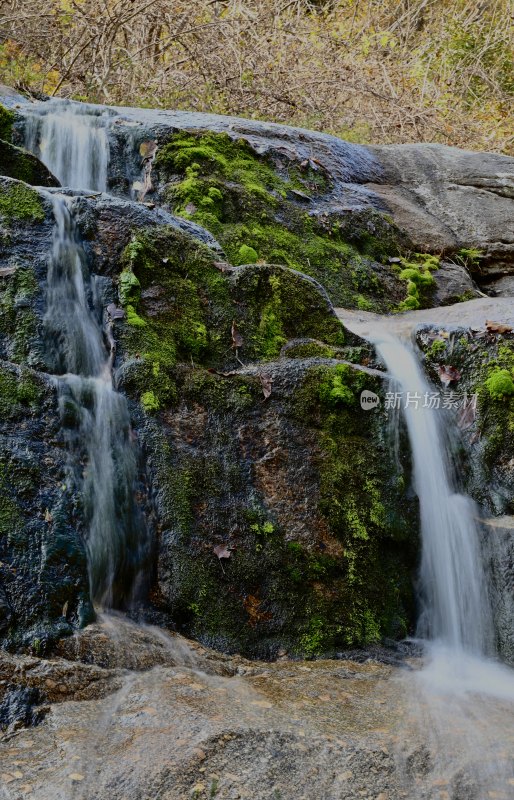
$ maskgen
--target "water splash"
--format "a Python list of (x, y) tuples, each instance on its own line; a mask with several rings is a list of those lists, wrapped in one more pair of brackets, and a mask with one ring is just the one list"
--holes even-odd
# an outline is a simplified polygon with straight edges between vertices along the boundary
[(82, 480), (87, 531), (86, 544), (92, 600), (106, 607), (129, 605), (142, 580), (149, 544), (144, 521), (134, 500), (134, 490), (137, 474), (137, 448), (125, 397), (114, 390), (111, 373), (114, 350), (112, 336), (102, 327), (101, 317), (92, 306), (92, 290), (85, 254), (75, 227), (72, 213), (73, 199), (57, 194), (47, 193), (52, 203), (55, 221), (52, 252), (48, 263), (47, 306), (44, 321), (47, 367), (57, 377), (60, 409), (69, 446), (73, 452), (82, 452), (85, 463), (83, 474), (76, 477)]
[(64, 186), (85, 190), (106, 191), (110, 153), (107, 129), (109, 113), (95, 107), (58, 100), (53, 100), (24, 112), (25, 124), (25, 147), (43, 162), (59, 181)]

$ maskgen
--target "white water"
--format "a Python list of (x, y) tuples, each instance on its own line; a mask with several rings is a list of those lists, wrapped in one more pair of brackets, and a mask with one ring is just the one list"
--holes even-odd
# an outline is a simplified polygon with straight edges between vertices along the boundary
[(25, 147), (39, 158), (59, 180), (61, 185), (75, 189), (105, 191), (107, 187), (107, 173), (109, 161), (109, 144), (106, 126), (108, 119), (108, 114), (91, 107), (55, 100), (41, 104), (25, 113)]
[(53, 206), (55, 221), (52, 252), (49, 260), (46, 297), (47, 305), (44, 321), (47, 363), (50, 372), (58, 377), (61, 411), (71, 452), (82, 452), (85, 463), (82, 480), (87, 531), (86, 542), (91, 594), (95, 602), (108, 607), (128, 604), (136, 587), (148, 545), (144, 523), (133, 500), (137, 468), (137, 452), (125, 397), (113, 389), (111, 371), (114, 351), (109, 328), (103, 329), (101, 317), (93, 308), (93, 292), (85, 255), (73, 221), (73, 199), (58, 194), (48, 193)]
[[(497, 661), (493, 618), (489, 588), (490, 577), (481, 545), (484, 534), (480, 524), (480, 511), (470, 497), (459, 492), (458, 464), (454, 463), (451, 446), (455, 424), (449, 412), (423, 402), (425, 395), (431, 395), (434, 388), (428, 383), (411, 340), (417, 319), (406, 319), (415, 315), (400, 315), (400, 319), (341, 310), (337, 314), (347, 327), (373, 344), (384, 362), (392, 382), (391, 390), (400, 393), (401, 413), (406, 423), (412, 457), (414, 489), (419, 499), (422, 553), (419, 574), (420, 612), (417, 631), (430, 656), (424, 673), (429, 682), (439, 683), (451, 691), (480, 691), (514, 699), (514, 672)], [(399, 413), (395, 410), (389, 412), (393, 440), (398, 442)], [(453, 320), (452, 309), (445, 309), (446, 315)], [(473, 319), (478, 322), (477, 311)]]
[(453, 477), (444, 428), (441, 423), (441, 411), (423, 407), (422, 399), (431, 389), (424, 377), (415, 354), (409, 346), (390, 336), (385, 336), (375, 343), (378, 350), (404, 399), (409, 394), (420, 398), (420, 403), (403, 403), (413, 460), (415, 490), (419, 498), (422, 539), (422, 553), (420, 571), (420, 589), (422, 608), (418, 628), (419, 635), (424, 639), (442, 643), (453, 650), (482, 655), (493, 651), (491, 610), (480, 547), (480, 534), (477, 521), (478, 511), (470, 498), (456, 492), (452, 485)]

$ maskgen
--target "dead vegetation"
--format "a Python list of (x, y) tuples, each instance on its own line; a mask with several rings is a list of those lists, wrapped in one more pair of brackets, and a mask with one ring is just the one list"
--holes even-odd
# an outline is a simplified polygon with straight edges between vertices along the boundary
[(0, 80), (16, 88), (98, 102), (200, 110), (268, 119), (329, 131), (354, 141), (382, 143), (418, 141), (437, 141), (464, 147), (514, 152), (513, 98), (514, 88), (512, 0), (335, 0), (324, 2), (309, 0), (40, 0), (0, 0)]

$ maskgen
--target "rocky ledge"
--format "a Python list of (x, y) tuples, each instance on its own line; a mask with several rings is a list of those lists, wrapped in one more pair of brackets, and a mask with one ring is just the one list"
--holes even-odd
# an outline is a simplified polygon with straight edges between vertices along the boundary
[[(334, 655), (345, 648), (405, 637), (415, 622), (413, 586), (418, 554), (417, 504), (411, 485), (408, 451), (390, 440), (387, 409), (362, 410), (358, 396), (365, 389), (385, 397), (387, 377), (369, 345), (340, 322), (333, 307), (383, 313), (425, 309), (478, 297), (483, 290), (505, 294), (513, 267), (512, 159), (433, 146), (366, 148), (320, 134), (251, 121), (185, 113), (73, 106), (74, 113), (100, 117), (109, 145), (108, 194), (67, 190), (84, 252), (86, 286), (95, 312), (115, 345), (114, 381), (129, 401), (133, 432), (141, 447), (136, 497), (152, 537), (145, 619), (180, 631), (216, 649), (261, 658)], [(48, 193), (54, 180), (41, 165), (35, 181), (50, 188), (33, 188), (5, 167), (0, 189), (1, 240), (0, 259), (0, 368), (4, 406), (0, 468), (2, 638), (6, 647), (38, 654), (51, 651), (63, 637), (92, 620), (83, 537), (89, 523), (79, 489), (86, 454), (68, 449), (78, 422), (72, 403), (58, 408), (45, 349), (45, 280), (54, 223)], [(514, 365), (512, 332), (492, 314), (453, 336), (439, 326), (421, 342), (430, 374), (440, 383), (440, 367), (451, 366), (465, 376), (465, 390), (478, 392), (480, 401), (465, 431), (473, 460), (463, 478), (490, 516), (513, 513), (511, 471), (513, 401), (508, 380)], [(29, 119), (67, 111), (69, 103), (33, 102), (10, 96), (2, 113), (2, 136), (22, 145)], [(492, 502), (483, 488), (492, 474), (496, 485)], [(496, 373), (508, 373), (502, 388), (495, 384)]]

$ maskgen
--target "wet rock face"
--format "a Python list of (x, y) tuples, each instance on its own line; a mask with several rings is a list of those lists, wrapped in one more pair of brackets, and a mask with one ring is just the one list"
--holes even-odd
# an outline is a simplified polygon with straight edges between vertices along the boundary
[[(383, 411), (361, 409), (360, 392), (385, 393), (370, 347), (341, 327), (331, 304), (385, 312), (454, 302), (477, 292), (470, 276), (510, 250), (497, 247), (497, 228), (486, 218), (508, 200), (508, 163), (484, 160), (478, 189), (476, 156), (456, 153), (454, 169), (445, 149), (362, 148), (319, 134), (220, 117), (112, 109), (108, 120), (111, 157), (109, 187), (119, 197), (72, 191), (74, 214), (96, 282), (90, 301), (116, 349), (113, 374), (117, 389), (127, 394), (142, 458), (136, 498), (155, 536), (147, 613), (150, 619), (172, 626), (220, 649), (269, 658), (284, 651), (312, 656), (407, 634), (413, 623), (412, 579), (417, 561), (417, 510), (410, 491), (410, 464), (397, 462)], [(80, 488), (86, 453), (80, 451), (70, 461), (65, 442), (73, 426), (73, 413), (59, 417), (51, 387), (45, 380), (44, 285), (53, 224), (45, 195), (6, 177), (0, 184), (2, 239), (0, 348), (7, 373), (28, 370), (44, 387), (43, 396), (23, 393), (16, 401), (23, 434), (5, 417), (10, 446), (49, 461), (49, 470), (32, 481), (23, 513), (37, 507), (37, 535), (15, 548), (5, 533), (5, 562), (16, 564), (0, 595), (4, 638), (15, 645), (41, 639), (30, 631), (43, 620), (63, 634), (90, 619)], [(485, 210), (476, 238), (458, 215), (477, 211), (471, 202), (449, 198), (484, 191)], [(489, 467), (504, 486), (503, 454), (492, 453)], [(491, 174), (501, 166), (507, 176), (500, 191)], [(29, 603), (22, 600), (24, 581), (33, 583)], [(24, 121), (18, 116), (14, 132), (20, 139)], [(428, 217), (431, 225), (426, 241), (420, 238)]]
[(80, 490), (75, 471), (67, 459), (64, 437), (55, 388), (48, 376), (40, 371), (45, 369), (45, 344), (42, 331), (46, 261), (51, 243), (52, 223), (45, 198), (24, 184), (3, 178), (0, 185), (2, 240), (0, 247), (0, 541), (0, 631), (4, 645), (41, 652), (53, 642), (92, 617), (82, 532), (82, 514)]
[[(411, 578), (416, 557), (415, 509), (409, 501), (401, 514), (395, 511), (405, 486), (391, 460), (381, 418), (375, 417), (363, 435), (359, 391), (378, 388), (380, 377), (363, 367), (373, 356), (366, 344), (342, 330), (324, 288), (314, 279), (281, 265), (232, 266), (191, 221), (181, 222), (139, 204), (80, 193), (73, 200), (77, 223), (98, 278), (97, 314), (109, 303), (122, 310), (110, 323), (117, 346), (114, 381), (128, 394), (146, 468), (139, 500), (156, 535), (150, 617), (177, 627), (221, 649), (271, 657), (284, 650), (312, 655), (389, 636), (404, 636), (413, 618)], [(6, 475), (2, 547), (2, 633), (5, 645), (39, 652), (90, 619), (81, 486), (85, 452), (67, 447), (74, 427), (73, 408), (57, 408), (55, 390), (47, 376), (44, 330), (46, 262), (52, 245), (50, 207), (44, 195), (12, 180), (1, 184), (10, 204), (4, 218), (11, 247), (4, 250), (2, 362)]]

